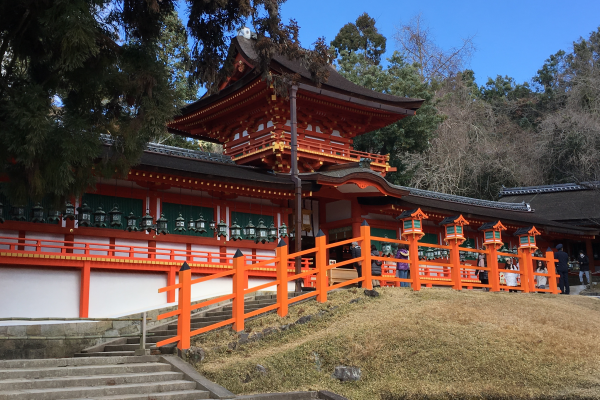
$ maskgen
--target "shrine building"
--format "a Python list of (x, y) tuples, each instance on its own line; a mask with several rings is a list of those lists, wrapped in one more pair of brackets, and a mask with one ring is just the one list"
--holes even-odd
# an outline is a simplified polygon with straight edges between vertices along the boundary
[[(386, 174), (393, 171), (388, 155), (372, 154), (352, 149), (355, 137), (416, 115), (424, 100), (398, 97), (379, 93), (351, 83), (332, 68), (328, 81), (318, 88), (310, 79), (310, 73), (300, 63), (275, 55), (270, 66), (270, 74), (295, 73), (301, 77), (297, 90), (298, 160), (302, 189), (302, 227), (293, 226), (294, 184), (290, 178), (291, 158), (291, 131), (290, 100), (278, 96), (257, 70), (251, 38), (241, 34), (232, 41), (236, 67), (215, 93), (187, 106), (169, 125), (169, 132), (223, 145), (223, 154), (214, 154), (149, 143), (138, 165), (130, 171), (127, 178), (100, 179), (95, 189), (69, 201), (58, 211), (47, 201), (13, 204), (1, 197), (0, 252), (0, 305), (0, 317), (108, 317), (125, 315), (175, 302), (174, 292), (158, 294), (158, 288), (176, 283), (176, 273), (185, 260), (195, 276), (210, 274), (232, 267), (227, 261), (239, 248), (252, 262), (272, 256), (279, 238), (290, 243), (290, 252), (295, 251), (290, 235), (301, 234), (303, 250), (313, 247), (316, 234), (322, 230), (330, 243), (360, 236), (360, 224), (366, 219), (374, 236), (399, 239), (404, 227), (398, 217), (406, 210), (421, 209), (429, 218), (422, 223), (426, 235), (421, 239), (423, 258), (441, 258), (446, 255), (428, 248), (427, 244), (442, 244), (443, 232), (442, 220), (461, 214), (465, 220), (465, 263), (474, 258), (467, 250), (484, 246), (480, 226), (500, 220), (507, 229), (501, 235), (507, 251), (517, 247), (516, 230), (533, 226), (542, 234), (536, 240), (541, 251), (560, 243), (587, 250), (593, 271), (598, 227), (575, 225), (551, 218), (524, 201), (488, 201), (399, 186), (386, 180)], [(231, 282), (226, 277), (208, 285), (198, 284), (193, 296), (205, 298), (231, 292)], [(248, 271), (249, 286), (255, 286), (275, 279), (275, 267)], [(333, 262), (351, 258), (348, 245), (330, 249), (329, 260)], [(109, 137), (103, 137), (107, 152), (114, 144)], [(310, 256), (303, 261), (305, 267), (312, 265)]]

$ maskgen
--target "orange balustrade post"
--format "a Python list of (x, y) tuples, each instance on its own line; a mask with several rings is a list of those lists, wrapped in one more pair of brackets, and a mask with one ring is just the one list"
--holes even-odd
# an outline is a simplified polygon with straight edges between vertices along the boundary
[(521, 286), (523, 293), (530, 293), (530, 269), (531, 267), (529, 262), (532, 260), (528, 257), (528, 253), (529, 249), (524, 249), (518, 248), (518, 256), (520, 259), (520, 272), (522, 272), (521, 277)]
[(276, 249), (277, 265), (277, 279), (279, 282), (277, 286), (277, 293), (278, 315), (281, 317), (285, 317), (288, 313), (288, 246), (281, 238)]
[(417, 291), (421, 290), (421, 285), (420, 272), (418, 250), (418, 241), (421, 236), (413, 235), (405, 235), (409, 243), (409, 259), (411, 262), (409, 267), (412, 283), (411, 281), (412, 290)]
[(361, 238), (362, 238), (361, 249), (363, 258), (362, 273), (364, 279), (363, 284), (363, 288), (371, 290), (373, 289), (372, 283), (371, 264), (371, 246), (370, 227), (365, 219), (360, 227)]
[(550, 292), (554, 294), (558, 294), (559, 290), (558, 289), (556, 273), (555, 266), (554, 253), (549, 247), (546, 252), (546, 263), (548, 274), (550, 275), (548, 278)]
[(177, 330), (180, 339), (177, 346), (179, 350), (188, 349), (190, 346), (191, 318), (191, 270), (188, 264), (185, 261), (179, 271), (179, 283), (181, 284), (181, 288), (179, 288), (179, 295), (178, 308), (180, 312), (178, 317)]
[(327, 266), (327, 261), (326, 237), (320, 229), (315, 239), (316, 255), (315, 259), (316, 265), (316, 280), (317, 302), (323, 303), (327, 301), (328, 282), (326, 270)]
[(459, 244), (458, 240), (452, 240), (450, 246), (451, 247), (450, 254), (450, 260), (452, 265), (451, 270), (451, 279), (453, 283), (453, 289), (458, 290), (462, 290), (461, 269), (459, 249)]
[(245, 329), (244, 324), (244, 293), (245, 285), (244, 281), (246, 258), (238, 248), (233, 259), (233, 265), (234, 273), (232, 278), (233, 284), (233, 291), (234, 297), (232, 303), (232, 316), (234, 320), (233, 325), (233, 330), (237, 332), (243, 331)]
[(81, 271), (80, 292), (80, 297), (79, 318), (89, 318), (89, 306), (90, 284), (90, 261), (83, 261), (83, 267)]
[(487, 263), (489, 270), (488, 276), (490, 285), (491, 286), (490, 290), (493, 292), (499, 292), (500, 290), (499, 272), (498, 261), (497, 248), (498, 244), (489, 244), (489, 251), (487, 255)]
[[(176, 270), (174, 266), (173, 265), (167, 273), (167, 286), (171, 286), (176, 284)], [(171, 303), (175, 302), (175, 290), (171, 290), (167, 292), (167, 303)]]

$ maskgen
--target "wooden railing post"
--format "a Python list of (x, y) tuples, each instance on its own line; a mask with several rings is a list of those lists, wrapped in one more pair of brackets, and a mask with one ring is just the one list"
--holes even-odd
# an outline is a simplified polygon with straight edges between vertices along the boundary
[[(175, 280), (176, 274), (176, 267), (172, 266), (167, 273), (167, 286), (171, 286), (176, 284)], [(171, 303), (175, 302), (175, 290), (171, 290), (167, 292), (167, 303)]]
[(520, 257), (522, 262), (521, 263), (520, 269), (522, 273), (521, 276), (521, 287), (523, 292), (526, 293), (533, 291), (531, 288), (534, 281), (530, 253), (531, 249), (519, 249), (518, 254)]
[(326, 269), (327, 268), (326, 255), (327, 251), (326, 246), (326, 237), (320, 229), (315, 239), (316, 255), (315, 259), (316, 267), (316, 281), (317, 301), (324, 304), (327, 300), (328, 283)]
[(554, 294), (558, 294), (558, 289), (555, 265), (554, 257), (554, 253), (549, 247), (546, 252), (546, 266), (549, 275), (548, 280), (550, 292)]
[(487, 260), (487, 264), (489, 269), (488, 277), (491, 288), (489, 289), (493, 292), (499, 292), (500, 290), (499, 272), (498, 261), (497, 248), (498, 244), (489, 244), (489, 251)]
[(277, 265), (277, 277), (278, 281), (277, 289), (277, 293), (278, 315), (281, 317), (285, 317), (288, 313), (288, 246), (281, 238), (276, 249)]
[(90, 261), (83, 261), (83, 264), (81, 272), (80, 289), (80, 297), (79, 318), (89, 318), (89, 308), (90, 286)]
[(362, 274), (364, 279), (363, 284), (363, 288), (371, 290), (373, 289), (372, 283), (371, 262), (371, 244), (370, 227), (365, 219), (360, 227), (361, 236), (362, 240), (361, 246), (362, 256), (364, 260), (362, 267)]
[(185, 261), (179, 271), (179, 282), (181, 286), (179, 289), (179, 295), (178, 308), (180, 312), (178, 318), (177, 331), (180, 338), (177, 348), (181, 350), (188, 349), (190, 346), (191, 318), (191, 270), (188, 264)]
[(233, 265), (234, 273), (232, 278), (233, 284), (233, 291), (234, 297), (232, 303), (232, 316), (234, 320), (233, 325), (233, 330), (237, 332), (243, 331), (245, 329), (244, 324), (244, 292), (245, 286), (244, 282), (246, 258), (238, 248), (233, 259)]
[(461, 268), (460, 259), (460, 250), (458, 240), (451, 240), (450, 260), (452, 265), (451, 274), (451, 279), (453, 283), (453, 289), (458, 290), (462, 290)]
[(411, 286), (412, 290), (416, 291), (420, 291), (421, 287), (420, 271), (419, 262), (418, 247), (418, 243), (420, 236), (415, 234), (409, 234), (405, 237), (409, 243), (409, 261), (411, 261), (409, 268), (410, 272)]

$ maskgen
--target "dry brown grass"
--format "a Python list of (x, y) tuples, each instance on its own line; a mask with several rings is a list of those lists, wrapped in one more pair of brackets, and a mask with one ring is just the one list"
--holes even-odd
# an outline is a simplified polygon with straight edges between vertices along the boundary
[[(287, 331), (277, 333), (259, 342), (249, 344), (236, 351), (209, 352), (205, 361), (199, 368), (201, 373), (236, 393), (280, 392), (285, 391), (327, 389), (353, 399), (468, 398), (600, 398), (600, 301), (582, 296), (557, 296), (537, 294), (492, 293), (430, 289), (415, 292), (405, 289), (390, 288), (381, 290), (382, 297), (373, 300), (347, 290), (333, 295), (331, 304), (339, 305), (335, 312)], [(274, 315), (248, 324), (252, 330), (296, 321), (300, 307), (304, 316), (329, 306), (312, 302), (291, 309), (293, 316), (283, 319)], [(336, 364), (360, 366), (364, 375), (359, 382), (341, 383), (330, 376)], [(233, 333), (222, 332), (207, 336), (199, 345), (206, 348), (232, 341)], [(255, 371), (258, 363), (270, 371), (264, 376)], [(361, 296), (365, 301), (349, 305), (349, 300)]]

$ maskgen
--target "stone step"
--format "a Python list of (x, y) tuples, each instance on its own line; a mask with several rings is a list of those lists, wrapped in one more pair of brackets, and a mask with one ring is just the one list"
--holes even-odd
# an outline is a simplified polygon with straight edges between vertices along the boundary
[[(157, 362), (147, 362), (145, 363), (111, 364), (95, 364), (76, 366), (62, 366), (0, 369), (0, 379), (40, 379), (49, 378), (72, 377), (97, 375), (108, 375), (132, 373), (136, 374), (143, 373), (156, 373), (160, 372), (171, 371), (170, 365)], [(87, 360), (91, 361), (102, 361), (100, 357)], [(108, 357), (116, 360), (120, 357)], [(38, 361), (49, 361), (47, 360), (35, 360)]]
[(89, 357), (107, 357), (128, 356), (135, 356), (135, 352), (134, 350), (132, 351), (125, 351), (103, 352), (97, 352), (81, 353), (77, 353), (73, 356), (80, 358)]
[[(47, 389), (31, 389), (4, 391), (0, 391), (0, 400), (44, 400), (77, 399), (92, 398), (102, 396), (119, 396), (115, 398), (123, 398), (123, 395), (140, 395), (145, 394), (146, 398), (150, 398), (149, 394), (160, 392), (191, 390), (196, 389), (196, 383), (184, 380), (175, 380), (164, 382), (150, 382), (116, 385), (109, 385), (90, 387), (82, 387)], [(208, 392), (205, 392), (205, 398), (208, 398)]]
[[(136, 394), (124, 395), (110, 396), (94, 397), (95, 400), (170, 400), (186, 400), (209, 399), (209, 392), (198, 390), (184, 390), (182, 391), (175, 391), (160, 393), (140, 394), (142, 395)], [(90, 400), (89, 399), (74, 399), (77, 400)]]
[[(167, 339), (176, 335), (176, 330), (171, 330), (173, 331), (163, 331), (168, 334), (163, 335), (159, 335), (148, 337), (146, 338), (146, 342), (147, 344), (151, 344), (159, 342), (159, 341)], [(128, 338), (127, 343), (128, 344), (135, 344), (139, 347), (141, 340), (140, 338)]]
[(0, 369), (23, 368), (30, 369), (41, 368), (64, 367), (68, 367), (108, 365), (137, 364), (138, 363), (156, 363), (161, 361), (160, 356), (143, 356), (139, 357), (107, 357), (103, 359), (88, 360), (79, 358), (33, 359), (5, 360), (0, 360)]
[(12, 391), (32, 389), (50, 389), (85, 386), (100, 386), (104, 385), (109, 386), (128, 384), (151, 382), (161, 382), (177, 380), (183, 380), (183, 373), (170, 371), (164, 371), (160, 372), (127, 373), (115, 374), (102, 374), (87, 376), (78, 376), (56, 377), (33, 379), (8, 379), (0, 380), (0, 393), (3, 391)]
[[(106, 345), (104, 349), (104, 353), (123, 352), (130, 352), (128, 351), (134, 352), (141, 347), (139, 343), (137, 344), (126, 344), (110, 345)], [(156, 347), (147, 343), (146, 349), (147, 348)]]

